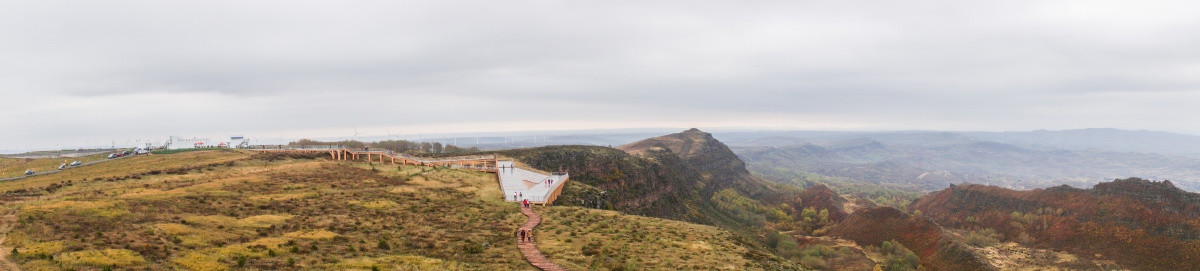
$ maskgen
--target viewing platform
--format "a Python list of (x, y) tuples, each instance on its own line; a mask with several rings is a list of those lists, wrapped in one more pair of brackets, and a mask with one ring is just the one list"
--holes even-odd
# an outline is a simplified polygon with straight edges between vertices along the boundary
[(532, 203), (544, 204), (555, 201), (561, 192), (563, 185), (569, 178), (569, 174), (562, 172), (557, 172), (551, 173), (533, 169), (527, 169), (515, 165), (514, 161), (510, 160), (499, 160), (497, 163), (499, 169), (497, 175), (502, 188), (505, 193), (506, 201), (519, 201), (527, 199)]

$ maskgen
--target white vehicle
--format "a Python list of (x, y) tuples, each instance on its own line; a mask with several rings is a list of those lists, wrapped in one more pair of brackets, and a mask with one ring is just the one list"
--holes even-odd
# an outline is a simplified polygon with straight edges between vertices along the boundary
[(25, 171), (25, 173), (26, 176), (35, 174), (36, 173), (32, 170), (29, 170)]
[(81, 164), (81, 162), (79, 161), (74, 161), (69, 164), (69, 166), (75, 167), (73, 166), (80, 166)]
[(69, 165), (66, 163), (61, 164), (58, 168), (60, 170), (64, 169)]

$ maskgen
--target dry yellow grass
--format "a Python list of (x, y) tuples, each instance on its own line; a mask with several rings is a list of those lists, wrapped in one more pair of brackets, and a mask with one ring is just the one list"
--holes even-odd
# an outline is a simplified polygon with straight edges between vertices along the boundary
[(221, 231), (201, 229), (194, 228), (186, 225), (175, 223), (159, 223), (154, 225), (154, 228), (178, 239), (178, 245), (193, 248), (206, 247), (213, 246), (214, 243), (228, 241), (238, 238), (238, 234), (225, 231)]
[(473, 270), (464, 267), (460, 264), (452, 261), (425, 257), (414, 255), (399, 255), (397, 256), (389, 256), (370, 258), (361, 258), (349, 259), (341, 263), (329, 266), (327, 269), (347, 270), (370, 270), (377, 268), (384, 270), (444, 270), (448, 271), (459, 270)]
[(157, 170), (165, 170), (203, 165), (227, 163), (249, 157), (251, 153), (242, 151), (199, 151), (175, 154), (139, 156), (127, 158), (76, 168), (53, 174), (35, 176), (15, 181), (0, 183), (0, 192), (43, 187), (68, 180), (79, 182), (110, 178), (121, 177)]
[(320, 239), (330, 239), (339, 235), (336, 233), (321, 229), (316, 230), (307, 230), (301, 231), (291, 232), (284, 234), (285, 237), (299, 239), (317, 240)]
[(186, 270), (201, 271), (212, 271), (227, 270), (230, 268), (227, 264), (219, 262), (222, 258), (220, 256), (216, 256), (214, 251), (196, 251), (192, 252), (189, 252), (180, 257), (172, 259), (171, 261)]
[(215, 227), (219, 226), (224, 227), (232, 227), (237, 226), (238, 222), (237, 218), (228, 216), (220, 215), (192, 215), (190, 216), (185, 216), (184, 219), (189, 222), (204, 225), (211, 227)]
[(107, 153), (81, 157), (71, 158), (50, 158), (34, 159), (12, 158), (0, 158), (0, 178), (5, 178), (23, 175), (25, 170), (33, 170), (39, 172), (56, 169), (63, 163), (69, 163), (73, 161), (88, 162), (106, 159)]
[(61, 254), (57, 257), (57, 261), (65, 266), (77, 268), (86, 267), (111, 267), (121, 269), (129, 268), (139, 265), (143, 265), (147, 262), (143, 257), (132, 251), (124, 249), (105, 249), (101, 250), (88, 250), (69, 252)]
[(418, 189), (413, 187), (404, 186), (400, 187), (396, 187), (388, 191), (393, 193), (408, 194), (414, 194), (418, 192)]
[(719, 228), (670, 220), (621, 214), (617, 212), (571, 207), (548, 207), (542, 208), (543, 223), (534, 233), (539, 241), (539, 248), (552, 261), (572, 270), (608, 269), (612, 268), (698, 270), (746, 270), (763, 269), (754, 266), (755, 260), (748, 258), (748, 250), (737, 243), (735, 234)]
[(379, 200), (363, 202), (363, 201), (354, 200), (347, 203), (353, 205), (361, 206), (366, 208), (375, 209), (397, 208), (400, 204), (389, 200)]
[(19, 252), (22, 253), (32, 254), (36, 254), (55, 255), (65, 250), (64, 242), (60, 241), (52, 241), (48, 242), (39, 242), (27, 244), (23, 245)]
[(261, 215), (253, 216), (237, 220), (237, 226), (256, 228), (264, 228), (269, 227), (273, 225), (280, 225), (289, 219), (293, 218), (295, 215), (286, 214), (281, 215)]
[(22, 265), (22, 269), (28, 271), (56, 271), (62, 269), (57, 263), (47, 260), (32, 260)]
[(283, 193), (253, 196), (249, 197), (250, 200), (257, 201), (281, 201), (294, 199), (298, 199), (310, 197), (315, 197), (317, 193), (307, 192), (290, 192), (288, 193)]
[(129, 214), (129, 212), (112, 201), (78, 201), (65, 200), (42, 204), (38, 204), (26, 206), (22, 210), (22, 215), (30, 216), (71, 214), (78, 215), (97, 216), (110, 218)]
[(218, 189), (227, 186), (239, 184), (244, 184), (254, 182), (262, 182), (267, 180), (267, 178), (260, 176), (233, 176), (235, 177), (230, 177), (207, 181), (187, 187), (188, 190)]
[(136, 188), (131, 191), (129, 191), (119, 195), (118, 198), (128, 199), (132, 198), (151, 199), (160, 199), (165, 198), (176, 197), (184, 195), (186, 191), (181, 189), (175, 189), (167, 191), (156, 189)]
[(174, 223), (157, 223), (154, 227), (168, 234), (175, 235), (189, 234), (197, 232), (197, 230), (185, 225)]

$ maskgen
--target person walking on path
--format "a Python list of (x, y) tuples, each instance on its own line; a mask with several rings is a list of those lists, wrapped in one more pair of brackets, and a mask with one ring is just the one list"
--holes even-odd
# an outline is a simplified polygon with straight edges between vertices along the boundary
[(552, 262), (543, 255), (536, 246), (535, 240), (532, 235), (533, 229), (537, 227), (541, 220), (540, 216), (533, 212), (532, 208), (521, 208), (521, 212), (529, 219), (519, 227), (524, 231), (524, 240), (516, 245), (518, 249), (528, 262), (538, 269), (545, 271), (566, 271), (566, 269)]

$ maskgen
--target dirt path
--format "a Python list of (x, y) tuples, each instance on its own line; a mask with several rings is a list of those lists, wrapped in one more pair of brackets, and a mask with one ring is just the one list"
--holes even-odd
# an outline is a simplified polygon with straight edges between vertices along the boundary
[[(543, 256), (539, 250), (538, 250), (533, 240), (528, 242), (518, 242), (518, 248), (524, 256), (526, 260), (539, 269), (549, 271), (568, 270), (560, 266), (553, 263)], [(531, 208), (525, 208), (521, 208), (521, 212), (528, 217), (527, 221), (520, 229), (525, 230), (529, 232), (540, 223), (540, 216), (533, 212)]]
[(16, 216), (12, 213), (0, 214), (0, 271), (15, 271), (20, 270), (19, 266), (9, 260), (9, 255), (11, 252), (12, 248), (3, 245), (7, 238), (7, 235), (16, 224)]

